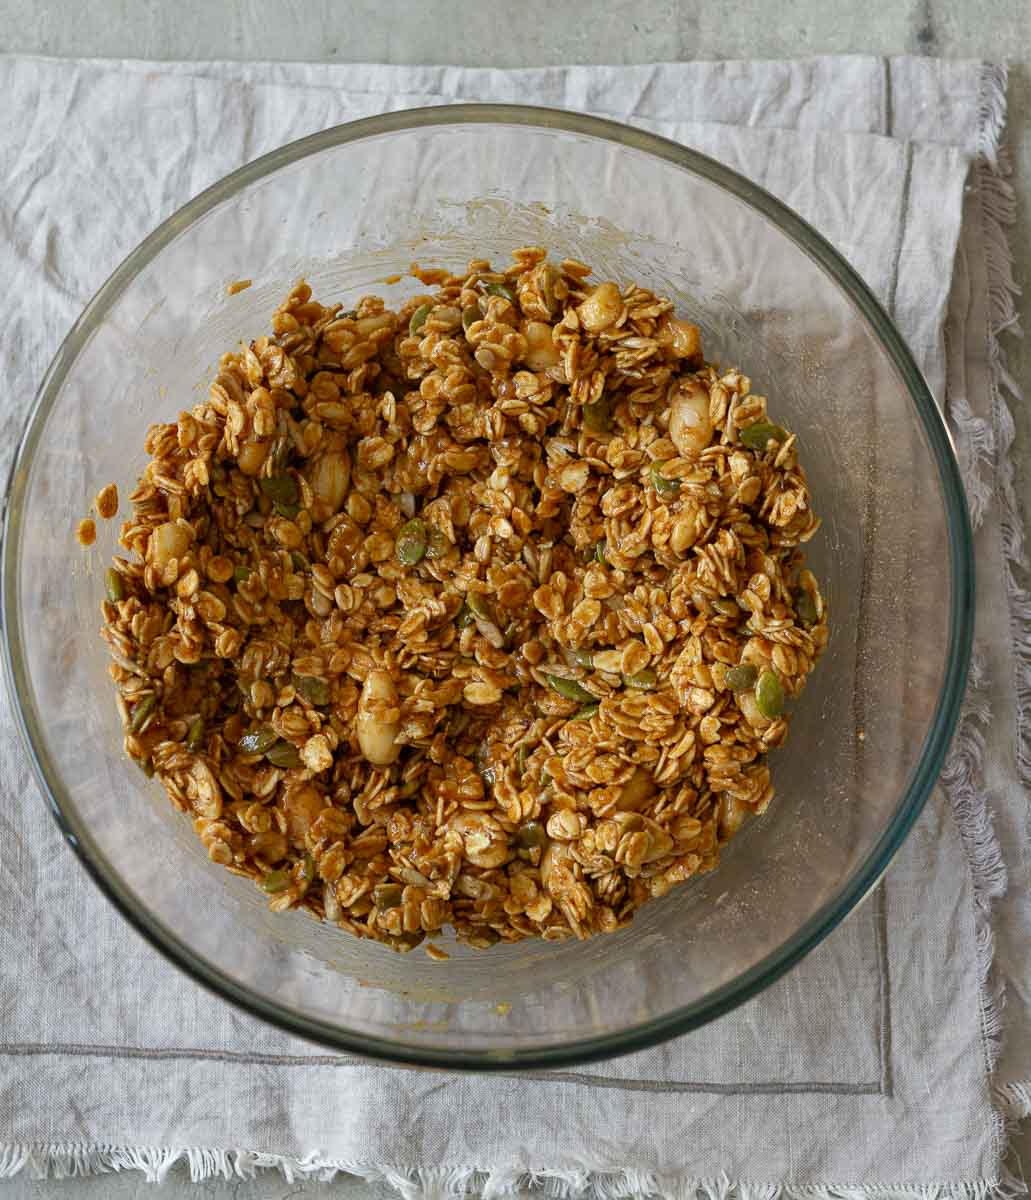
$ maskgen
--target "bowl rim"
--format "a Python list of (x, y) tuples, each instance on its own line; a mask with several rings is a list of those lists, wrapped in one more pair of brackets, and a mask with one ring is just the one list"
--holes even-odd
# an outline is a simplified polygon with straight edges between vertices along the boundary
[[(118, 911), (152, 946), (196, 982), (250, 1014), (286, 1032), (350, 1054), (421, 1067), (491, 1071), (569, 1066), (637, 1051), (688, 1032), (724, 1014), (767, 987), (816, 947), (875, 886), (918, 816), (938, 776), (959, 717), (972, 645), (974, 602), (972, 534), (965, 494), (950, 432), (905, 341), (873, 293), (837, 250), (802, 218), (767, 191), (712, 158), (666, 138), (609, 119), (537, 106), (465, 103), (396, 111), (334, 126), (289, 143), (247, 163), (198, 194), (154, 229), (112, 272), (72, 326), (47, 369), (27, 417), (10, 474), (5, 499), (0, 607), (5, 675), (16, 723), (39, 787), (61, 832), (95, 883)], [(280, 169), (313, 155), (358, 141), (421, 129), (487, 125), (517, 126), (598, 139), (650, 155), (714, 184), (763, 215), (833, 279), (865, 320), (908, 390), (936, 466), (945, 506), (950, 567), (950, 614), (945, 669), (934, 713), (917, 766), (888, 826), (844, 887), (782, 944), (746, 971), (689, 1005), (616, 1032), (523, 1049), (473, 1049), (425, 1046), (357, 1033), (297, 1012), (243, 986), (186, 945), (173, 930), (141, 906), (94, 842), (49, 758), (34, 706), (20, 633), (18, 596), (23, 502), (29, 471), (45, 421), (76, 359), (107, 312), (140, 271), (177, 236), (219, 204)]]

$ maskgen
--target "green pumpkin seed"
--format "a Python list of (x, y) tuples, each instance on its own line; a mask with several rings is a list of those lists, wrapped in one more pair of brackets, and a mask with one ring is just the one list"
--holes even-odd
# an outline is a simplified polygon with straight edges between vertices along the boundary
[(310, 571), (310, 563), (306, 556), (298, 551), (293, 551), (290, 556), (292, 565), (295, 571), (302, 572)]
[(114, 568), (109, 568), (105, 573), (105, 589), (108, 600), (113, 603), (117, 603), (124, 599), (125, 591), (122, 577)]
[(544, 827), (536, 821), (531, 821), (520, 826), (516, 833), (516, 842), (518, 847), (525, 850), (542, 849), (547, 843), (547, 837)]
[(373, 890), (373, 897), (375, 906), (380, 912), (398, 908), (402, 902), (402, 888), (400, 884), (391, 883), (377, 885)]
[(283, 474), (267, 478), (262, 478), (259, 482), (260, 489), (273, 503), (288, 506), (296, 505), (299, 495), (296, 480), (290, 474)]
[(292, 681), (295, 691), (311, 704), (315, 706), (326, 706), (330, 700), (330, 688), (328, 683), (321, 678), (293, 675)]
[(816, 601), (812, 594), (807, 591), (801, 590), (794, 596), (796, 614), (805, 625), (815, 625), (819, 619)]
[(512, 290), (503, 284), (497, 283), (488, 283), (485, 288), (487, 294), (489, 295), (502, 297), (514, 306), (516, 305), (516, 297)]
[(292, 881), (289, 871), (285, 869), (277, 869), (266, 874), (259, 885), (268, 894), (278, 894), (290, 887)]
[(463, 330), (468, 331), (472, 324), (478, 321), (482, 320), (482, 314), (478, 304), (471, 304), (462, 309), (462, 322)]
[(602, 396), (599, 400), (583, 407), (583, 425), (592, 432), (609, 432), (612, 427), (611, 405), (607, 397)]
[(760, 713), (768, 719), (773, 720), (779, 717), (783, 713), (784, 705), (784, 695), (781, 683), (777, 675), (771, 669), (764, 669), (758, 678), (755, 688), (755, 700)]
[(783, 442), (787, 438), (788, 434), (783, 428), (768, 421), (760, 421), (739, 431), (739, 439), (746, 446), (761, 453), (765, 451), (769, 441)]
[(238, 584), (246, 581), (249, 577), (251, 573), (249, 568), (242, 566), (235, 566), (233, 574), (234, 581)]
[(475, 623), (475, 615), (469, 605), (464, 601), (456, 616), (455, 620), (459, 629), (464, 629)]
[(494, 618), (493, 609), (485, 594), (471, 591), (466, 594), (466, 602), (474, 617), (488, 621), (493, 622)]
[(194, 753), (196, 753), (203, 749), (205, 742), (205, 722), (203, 717), (198, 716), (191, 722), (187, 732), (186, 745), (187, 749)]
[(732, 691), (747, 691), (754, 687), (758, 676), (757, 668), (750, 664), (741, 664), (727, 670), (725, 677), (727, 685)]
[(590, 651), (582, 649), (571, 651), (571, 656), (577, 665), (586, 669), (593, 669), (593, 657)]
[(431, 528), (427, 536), (425, 555), (426, 559), (432, 561), (444, 557), (450, 550), (452, 545), (446, 534), (441, 529)]
[(314, 881), (315, 875), (315, 865), (313, 857), (310, 853), (306, 853), (302, 860), (300, 870), (300, 879), (307, 885)]
[(603, 539), (596, 543), (594, 550), (594, 556), (597, 562), (601, 565), (607, 565), (606, 553), (607, 547), (606, 541)]
[(585, 705), (575, 714), (570, 718), (572, 721), (583, 722), (590, 721), (597, 713), (600, 707), (599, 703)]
[(291, 769), (299, 767), (301, 763), (299, 752), (293, 744), (280, 738), (265, 754), (266, 760), (274, 766), (284, 769)]
[(642, 690), (651, 690), (657, 685), (657, 676), (655, 671), (649, 668), (647, 668), (629, 676), (625, 676), (623, 681), (626, 686)]
[(593, 703), (597, 698), (574, 680), (550, 674), (546, 676), (548, 684), (555, 692), (564, 698), (582, 703)]
[(403, 565), (412, 566), (417, 564), (423, 557), (427, 548), (427, 528), (425, 522), (419, 519), (411, 519), (401, 526), (397, 536), (395, 548), (396, 557)]
[(263, 754), (276, 744), (277, 736), (269, 727), (262, 727), (242, 735), (237, 748), (244, 754)]
[(432, 303), (427, 303), (418, 307), (412, 315), (409, 326), (409, 335), (414, 336), (422, 329), (434, 307)]
[(732, 599), (723, 597), (718, 597), (711, 602), (714, 609), (722, 615), (735, 618), (740, 616), (741, 610), (736, 601)]
[(659, 464), (652, 464), (649, 473), (652, 485), (658, 495), (665, 497), (676, 496), (680, 490), (680, 481), (675, 479), (668, 479), (662, 475)]
[(151, 717), (157, 707), (158, 699), (156, 693), (150, 693), (138, 702), (133, 711), (130, 723), (130, 732), (139, 733)]
[(516, 758), (516, 764), (520, 776), (524, 773), (528, 756), (528, 750), (527, 745), (523, 744), (518, 747)]
[(296, 518), (300, 511), (299, 505), (294, 504), (290, 504), (274, 501), (273, 506), (276, 513), (281, 517), (287, 520), (292, 520)]

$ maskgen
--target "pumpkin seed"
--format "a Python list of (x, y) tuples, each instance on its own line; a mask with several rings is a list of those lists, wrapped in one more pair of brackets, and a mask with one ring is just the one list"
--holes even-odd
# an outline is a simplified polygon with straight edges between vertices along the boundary
[(292, 520), (297, 517), (300, 511), (299, 505), (293, 504), (289, 504), (277, 501), (273, 501), (273, 507), (277, 514), (287, 520)]
[(507, 286), (497, 283), (488, 283), (485, 288), (488, 295), (498, 296), (505, 299), (514, 306), (516, 305), (516, 298), (514, 293)]
[(586, 669), (593, 669), (593, 657), (590, 651), (582, 649), (571, 651), (571, 656), (577, 665)]
[(139, 733), (155, 711), (158, 702), (156, 693), (150, 693), (139, 701), (133, 711), (130, 723), (130, 732)]
[(125, 592), (122, 577), (115, 569), (109, 568), (105, 573), (105, 589), (108, 600), (113, 603), (117, 603), (124, 599)]
[(546, 676), (548, 684), (555, 692), (564, 698), (583, 703), (593, 703), (597, 698), (574, 680), (550, 674)]
[(657, 676), (655, 671), (649, 668), (647, 668), (629, 676), (625, 676), (623, 681), (626, 686), (642, 690), (651, 690), (657, 685)]
[(815, 625), (819, 618), (815, 599), (809, 591), (800, 590), (794, 596), (797, 617), (806, 625)]
[(543, 825), (535, 821), (531, 821), (520, 826), (516, 833), (516, 842), (518, 847), (525, 850), (542, 849), (547, 843), (547, 836)]
[(788, 434), (783, 428), (768, 421), (760, 421), (739, 431), (739, 439), (745, 446), (760, 452), (764, 452), (770, 440), (782, 442), (787, 438)]
[(301, 763), (299, 752), (293, 744), (281, 738), (266, 752), (265, 756), (268, 762), (277, 767), (284, 769), (291, 769), (299, 767)]
[(757, 668), (750, 664), (741, 664), (727, 670), (725, 677), (728, 686), (733, 692), (746, 691), (754, 687), (758, 676)]
[(425, 553), (425, 559), (432, 561), (444, 557), (450, 550), (452, 545), (446, 534), (441, 529), (431, 528), (428, 534)]
[(488, 599), (483, 593), (475, 592), (468, 592), (466, 596), (466, 602), (469, 608), (476, 618), (493, 622), (494, 618), (493, 609)]
[(585, 705), (575, 714), (569, 719), (574, 721), (581, 722), (590, 721), (597, 713), (600, 707), (599, 703)]
[(249, 577), (251, 573), (249, 568), (242, 566), (237, 566), (234, 568), (233, 577), (235, 582), (239, 584), (246, 581)]
[(609, 432), (612, 427), (611, 405), (607, 397), (603, 396), (597, 401), (583, 406), (583, 422), (586, 429), (595, 432)]
[(295, 691), (311, 704), (315, 706), (323, 706), (328, 704), (330, 700), (330, 686), (325, 680), (314, 677), (292, 675), (292, 681)]
[(417, 518), (409, 521), (402, 525), (397, 536), (395, 550), (397, 558), (402, 564), (410, 566), (416, 565), (423, 557), (427, 548), (427, 528), (425, 522)]
[(658, 495), (666, 497), (671, 497), (678, 494), (681, 486), (679, 480), (669, 479), (662, 475), (659, 464), (652, 464), (649, 473), (652, 485)]
[(373, 890), (373, 896), (375, 907), (380, 911), (395, 909), (402, 904), (402, 886), (395, 883), (379, 884)]
[(784, 695), (781, 683), (775, 672), (769, 669), (764, 669), (758, 678), (755, 688), (755, 700), (760, 713), (768, 719), (773, 720), (777, 718), (782, 714), (784, 707)]
[(205, 741), (205, 723), (203, 717), (198, 716), (191, 722), (187, 732), (186, 745), (187, 749), (194, 753), (198, 752), (204, 747)]
[(289, 506), (296, 505), (298, 498), (298, 488), (295, 478), (287, 473), (267, 478), (262, 478), (259, 482), (260, 489), (274, 504)]
[(301, 861), (300, 874), (301, 879), (307, 886), (315, 879), (315, 865), (313, 857), (310, 853), (306, 853)]
[(456, 615), (455, 621), (459, 629), (465, 629), (475, 622), (475, 615), (468, 603), (464, 602)]
[(601, 565), (607, 565), (606, 553), (607, 547), (606, 541), (602, 539), (595, 544), (594, 552), (594, 556), (597, 562)]
[(266, 874), (262, 880), (260, 885), (265, 892), (271, 894), (277, 894), (287, 889), (291, 883), (290, 873), (285, 869), (277, 869)]
[(264, 754), (277, 742), (277, 735), (269, 727), (262, 727), (242, 735), (237, 748), (244, 754)]
[(423, 328), (433, 308), (431, 302), (418, 307), (412, 315), (409, 326), (409, 335), (414, 336)]
[(463, 330), (467, 331), (472, 324), (482, 319), (482, 314), (478, 304), (472, 304), (465, 307), (462, 311), (462, 322)]
[(310, 563), (306, 556), (297, 550), (291, 553), (291, 562), (295, 570), (299, 572), (306, 572), (310, 570)]

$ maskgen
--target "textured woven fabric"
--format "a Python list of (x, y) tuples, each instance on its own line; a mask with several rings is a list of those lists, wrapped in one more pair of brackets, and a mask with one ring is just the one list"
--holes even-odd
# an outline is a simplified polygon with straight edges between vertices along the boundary
[[(542, 1076), (456, 1079), (340, 1058), (250, 1021), (178, 975), (111, 912), (61, 841), (34, 786), (8, 712), (0, 706), (0, 940), (0, 1172), (137, 1166), (158, 1177), (182, 1154), (198, 1176), (275, 1164), (293, 1172), (356, 1171), (414, 1194), (468, 1184), (497, 1194), (521, 1182), (551, 1178), (556, 1187), (619, 1193), (834, 1188), (986, 1194), (1000, 1185), (1003, 1147), (1000, 1082), (1017, 1101), (1031, 1076), (1031, 1034), (1021, 961), (1029, 942), (1022, 799), (1012, 750), (1019, 665), (1012, 648), (1021, 597), (1004, 583), (1020, 552), (1005, 491), (1006, 412), (995, 333), (1007, 316), (1005, 225), (1008, 200), (996, 153), (1005, 99), (1000, 73), (980, 64), (863, 58), (510, 72), (365, 66), (107, 63), (0, 59), (5, 104), (0, 119), (0, 267), (9, 283), (8, 316), (0, 330), (5, 428), (0, 460), (6, 471), (33, 391), (65, 331), (99, 283), (140, 238), (197, 191), (258, 154), (325, 126), (382, 111), (461, 99), (529, 101), (628, 119), (724, 160), (790, 203), (842, 251), (891, 310), (952, 423), (978, 529), (981, 646), (972, 701), (945, 780), (873, 898), (792, 973), (754, 1001), (699, 1033), (624, 1059)], [(1000, 1054), (998, 988), (1009, 974), (1013, 1036)], [(986, 764), (979, 736), (989, 703), (996, 717)], [(1003, 896), (1006, 865), (1018, 884)], [(999, 839), (987, 823), (989, 790)], [(990, 974), (993, 929), (999, 968)]]

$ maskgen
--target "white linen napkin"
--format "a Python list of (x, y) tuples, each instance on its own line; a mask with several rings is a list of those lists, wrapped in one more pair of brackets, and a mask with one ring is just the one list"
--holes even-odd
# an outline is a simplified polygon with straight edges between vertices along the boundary
[[(6, 707), (0, 713), (0, 1175), (137, 1167), (156, 1179), (185, 1157), (195, 1178), (275, 1167), (295, 1175), (348, 1171), (391, 1182), (409, 1197), (468, 1189), (495, 1196), (534, 1182), (561, 1194), (742, 1196), (861, 1194), (984, 1196), (1003, 1189), (1004, 1117), (1031, 1109), (1031, 991), (1022, 965), (1031, 943), (1024, 783), (1031, 775), (1025, 728), (1014, 743), (1018, 692), (1029, 700), (1031, 606), (1017, 583), (1024, 555), (1006, 456), (1012, 429), (1005, 398), (1018, 399), (996, 337), (1014, 319), (1005, 232), (1013, 206), (998, 148), (1005, 107), (1004, 72), (978, 63), (866, 58), (521, 71), (270, 64), (168, 64), (0, 58), (0, 269), (8, 282), (8, 317), (0, 329), (5, 427), (0, 464), (6, 470), (33, 391), (65, 331), (106, 274), (151, 228), (197, 191), (259, 153), (324, 126), (381, 111), (464, 99), (529, 101), (630, 119), (723, 160), (781, 196), (835, 243), (890, 308), (951, 420), (978, 530), (979, 646), (970, 702), (943, 781), (875, 896), (790, 975), (730, 1016), (663, 1047), (577, 1070), (492, 1078), (390, 1068), (324, 1052), (244, 1018), (176, 973), (119, 920), (78, 868), (39, 799)], [(1001, 993), (1009, 992), (1003, 1042)]]

